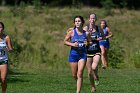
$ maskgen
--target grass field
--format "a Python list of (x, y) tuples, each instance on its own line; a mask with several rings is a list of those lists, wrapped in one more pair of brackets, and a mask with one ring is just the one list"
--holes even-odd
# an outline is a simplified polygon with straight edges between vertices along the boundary
[[(7, 93), (75, 93), (76, 88), (75, 83), (71, 75), (70, 69), (67, 60), (68, 55), (69, 47), (64, 46), (63, 41), (65, 35), (68, 28), (73, 26), (73, 19), (75, 15), (80, 15), (84, 17), (87, 25), (88, 21), (88, 18), (91, 13), (96, 13), (98, 18), (97, 25), (99, 25), (101, 19), (105, 19), (108, 23), (114, 36), (110, 39), (112, 52), (112, 58), (111, 62), (118, 62), (118, 66), (122, 69), (112, 69), (110, 68), (106, 70), (99, 69), (100, 83), (97, 87), (97, 93), (139, 93), (140, 89), (140, 73), (139, 75), (140, 69), (140, 53), (140, 47), (139, 49), (140, 44), (139, 39), (140, 41), (140, 25), (139, 27), (140, 21), (140, 14), (139, 10), (115, 9), (111, 9), (112, 15), (106, 15), (106, 10), (97, 8), (84, 7), (79, 9), (71, 8), (67, 7), (63, 8), (54, 8), (44, 7), (40, 9), (36, 10), (33, 6), (13, 7), (4, 7), (0, 6), (0, 21), (3, 21), (5, 25), (5, 32), (11, 36), (13, 43), (15, 51), (13, 54), (10, 54), (10, 66), (13, 72), (8, 77), (8, 84)], [(89, 81), (87, 76), (87, 72), (85, 69), (82, 91), (81, 93), (90, 93), (90, 86)], [(19, 70), (13, 70), (17, 68)], [(122, 49), (123, 51), (119, 51)]]
[[(71, 76), (71, 74), (70, 69), (66, 69), (64, 70), (53, 70), (44, 72), (30, 73), (23, 72), (22, 74), (21, 72), (19, 73), (17, 72), (9, 75), (8, 78), (8, 88), (7, 93), (75, 93), (76, 88), (74, 79)], [(140, 89), (139, 87), (140, 85), (140, 75), (139, 73), (140, 69), (121, 69), (123, 70), (112, 69), (108, 68), (110, 69), (102, 70), (104, 69), (99, 69), (100, 80), (100, 84), (97, 87), (97, 92), (95, 93), (139, 93)], [(90, 93), (90, 86), (88, 78), (86, 68), (84, 74), (84, 79), (83, 83), (82, 92), (80, 93)]]
[[(64, 47), (63, 40), (65, 36), (66, 32), (68, 28), (73, 26), (73, 20), (74, 16), (79, 15), (83, 16), (85, 20), (87, 26), (88, 20), (88, 18), (91, 13), (96, 13), (97, 15), (97, 25), (100, 25), (100, 20), (103, 19), (107, 20), (108, 24), (110, 28), (113, 33), (113, 37), (110, 39), (111, 45), (110, 49), (112, 52), (110, 59), (111, 59), (111, 62), (118, 63), (118, 67), (123, 68), (131, 68), (140, 67), (140, 61), (139, 63), (140, 54), (140, 50), (139, 48), (140, 44), (139, 39), (140, 41), (140, 32), (138, 31), (140, 28), (139, 23), (140, 25), (140, 14), (138, 10), (116, 9), (111, 9), (110, 11), (112, 15), (106, 15), (107, 11), (101, 8), (96, 8), (84, 7), (80, 8), (60, 7), (43, 7), (40, 9), (36, 9), (32, 6), (12, 7), (8, 6), (6, 7), (0, 7), (0, 20), (5, 23), (5, 32), (11, 36), (13, 44), (14, 47), (16, 52), (15, 53), (10, 55), (11, 60), (10, 61), (11, 64), (15, 66), (15, 68), (17, 68), (27, 70), (29, 67), (29, 70), (38, 68), (38, 65), (40, 65), (39, 68), (43, 68), (44, 64), (47, 68), (51, 68), (55, 67), (57, 68), (66, 67), (67, 69), (68, 65), (66, 63), (68, 55), (69, 48), (65, 46)], [(122, 49), (123, 51), (120, 50)]]

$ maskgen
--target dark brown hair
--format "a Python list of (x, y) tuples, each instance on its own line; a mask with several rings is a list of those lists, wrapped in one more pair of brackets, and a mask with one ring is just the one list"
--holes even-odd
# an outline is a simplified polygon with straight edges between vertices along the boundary
[(4, 31), (4, 24), (5, 23), (1, 22), (0, 23)]
[(75, 20), (76, 18), (80, 18), (80, 19), (83, 25), (85, 22), (85, 21), (83, 17), (81, 16), (75, 16), (73, 21), (75, 24)]
[(102, 20), (101, 19), (101, 23), (103, 21), (105, 23), (105, 27), (108, 27), (106, 20)]

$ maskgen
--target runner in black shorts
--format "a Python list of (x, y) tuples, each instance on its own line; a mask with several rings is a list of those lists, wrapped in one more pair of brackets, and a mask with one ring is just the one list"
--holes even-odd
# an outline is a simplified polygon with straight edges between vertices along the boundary
[(91, 91), (93, 92), (97, 90), (95, 89), (97, 88), (94, 86), (99, 84), (99, 79), (98, 75), (97, 71), (98, 73), (98, 69), (97, 67), (100, 60), (101, 52), (99, 44), (99, 42), (100, 38), (99, 40), (100, 33), (98, 29), (98, 26), (95, 25), (96, 18), (96, 14), (91, 14), (89, 20), (89, 25), (85, 26), (84, 29), (84, 30), (89, 32), (91, 36), (92, 40), (92, 44), (91, 46), (87, 46), (87, 61), (86, 66), (88, 71), (88, 75), (91, 83), (91, 88), (92, 86)]

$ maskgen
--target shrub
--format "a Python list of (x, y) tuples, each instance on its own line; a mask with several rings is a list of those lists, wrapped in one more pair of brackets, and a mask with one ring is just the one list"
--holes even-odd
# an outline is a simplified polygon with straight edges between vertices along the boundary
[(134, 65), (136, 68), (140, 68), (140, 50), (136, 51), (131, 59), (134, 64)]
[(111, 46), (109, 52), (109, 63), (112, 68), (121, 68), (117, 65), (120, 63), (123, 63), (124, 58), (123, 54), (125, 53), (123, 49), (124, 48), (120, 46), (118, 41), (117, 40), (113, 40), (111, 43)]
[(114, 4), (113, 4), (112, 0), (102, 0), (101, 3), (101, 5), (102, 3), (104, 10), (105, 8), (104, 13), (105, 16), (112, 15), (112, 13), (111, 9), (114, 8)]

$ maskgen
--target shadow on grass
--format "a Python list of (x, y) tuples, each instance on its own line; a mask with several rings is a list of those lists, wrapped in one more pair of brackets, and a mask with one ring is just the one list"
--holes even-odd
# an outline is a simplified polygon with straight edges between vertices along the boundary
[(7, 78), (7, 82), (10, 83), (16, 83), (20, 82), (18, 83), (25, 82), (30, 82), (31, 80), (32, 79), (27, 77), (35, 75), (35, 74), (25, 72), (15, 71), (9, 70)]

